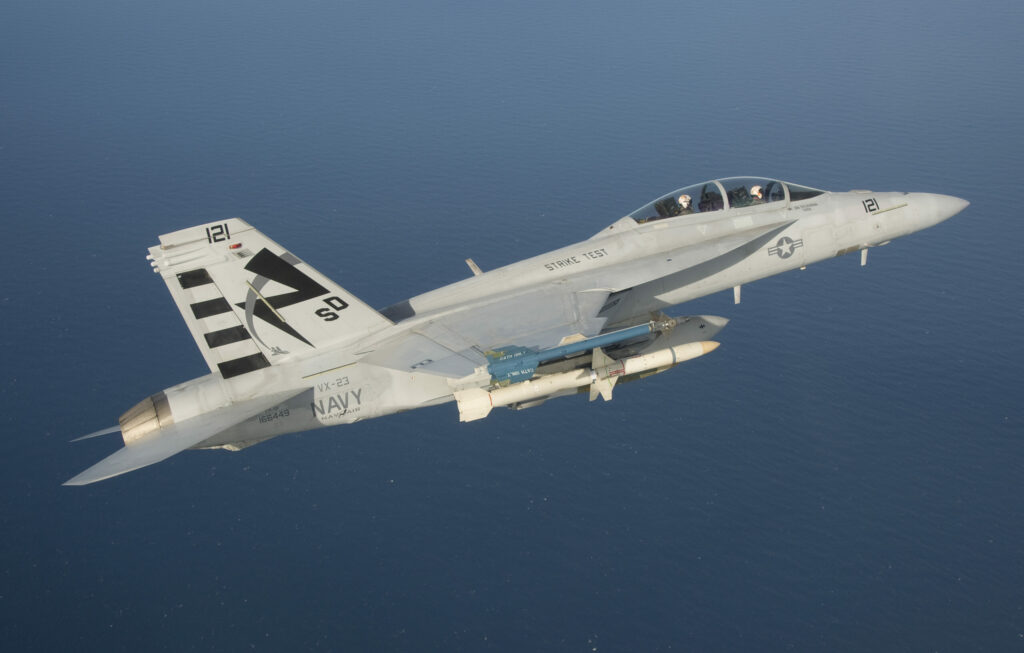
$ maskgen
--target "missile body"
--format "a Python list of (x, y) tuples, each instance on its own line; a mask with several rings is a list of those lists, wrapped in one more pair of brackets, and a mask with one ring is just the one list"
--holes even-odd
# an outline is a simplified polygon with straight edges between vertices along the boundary
[(514, 346), (505, 348), (501, 351), (491, 353), (488, 371), (491, 375), (492, 382), (501, 383), (519, 383), (532, 378), (538, 366), (544, 362), (577, 353), (619, 343), (632, 338), (641, 337), (649, 334), (673, 329), (677, 325), (677, 320), (670, 318), (662, 321), (654, 321), (539, 351)]
[(674, 346), (620, 360), (612, 360), (598, 348), (594, 349), (591, 366), (543, 376), (506, 386), (491, 389), (481, 388), (471, 388), (454, 392), (460, 414), (460, 421), (472, 421), (486, 417), (493, 407), (511, 405), (535, 400), (572, 389), (591, 386), (591, 401), (599, 394), (606, 400), (611, 400), (612, 389), (618, 379), (653, 370), (662, 371), (682, 362), (696, 358), (712, 351), (720, 345), (714, 341), (699, 341)]

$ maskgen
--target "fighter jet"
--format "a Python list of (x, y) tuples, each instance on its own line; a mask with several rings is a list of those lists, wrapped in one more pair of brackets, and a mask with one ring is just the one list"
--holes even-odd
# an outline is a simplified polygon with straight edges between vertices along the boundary
[(353, 422), (454, 401), (461, 421), (484, 419), (496, 405), (522, 410), (558, 396), (582, 394), (611, 401), (616, 384), (648, 377), (716, 349), (715, 337), (728, 320), (714, 316), (670, 316), (665, 310), (699, 297), (731, 289), (738, 304), (742, 284), (859, 250), (863, 266), (869, 249), (946, 220), (968, 207), (968, 201), (942, 194), (867, 191), (829, 192), (768, 178), (734, 177), (685, 186), (650, 202), (580, 242), (484, 273), (471, 259), (466, 259), (473, 276), (377, 311), (244, 221), (234, 217), (164, 234), (146, 257), (166, 284), (211, 372), (154, 394), (121, 415), (119, 425), (78, 439), (119, 432), (125, 446), (65, 483), (85, 485), (153, 464), (185, 449), (241, 449), (279, 435)]

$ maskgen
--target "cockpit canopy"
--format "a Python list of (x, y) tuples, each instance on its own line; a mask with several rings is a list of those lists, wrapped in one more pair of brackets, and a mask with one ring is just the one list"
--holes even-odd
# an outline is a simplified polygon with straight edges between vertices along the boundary
[(824, 193), (824, 191), (766, 178), (746, 177), (731, 177), (697, 184), (678, 189), (634, 211), (627, 215), (640, 224), (671, 217), (722, 210), (742, 208), (774, 203), (784, 206), (786, 202), (806, 200)]

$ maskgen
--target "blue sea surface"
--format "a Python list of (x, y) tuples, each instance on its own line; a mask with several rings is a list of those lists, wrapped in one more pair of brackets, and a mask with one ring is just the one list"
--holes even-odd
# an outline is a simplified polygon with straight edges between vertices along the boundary
[[(13, 0), (0, 9), (0, 213), (5, 241), (0, 280), (0, 425), (0, 639), (5, 650), (669, 651), (803, 650), (1018, 651), (1024, 648), (1024, 197), (1024, 47), (1024, 9), (1019, 2), (687, 3), (661, 1), (576, 3), (72, 2)], [(60, 484), (118, 448), (116, 436), (68, 444), (73, 437), (109, 426), (139, 399), (207, 371), (164, 285), (143, 258), (160, 233), (238, 215), (373, 306), (382, 307), (468, 276), (467, 256), (487, 270), (585, 238), (671, 188), (728, 175), (764, 175), (837, 191), (859, 188), (947, 193), (971, 200), (968, 210), (946, 223), (871, 251), (866, 269), (851, 255), (748, 285), (738, 306), (729, 292), (702, 298), (673, 312), (730, 317), (717, 352), (619, 390), (609, 404), (572, 397), (462, 425), (453, 404), (279, 438), (238, 453), (195, 451), (96, 485), (72, 488)]]

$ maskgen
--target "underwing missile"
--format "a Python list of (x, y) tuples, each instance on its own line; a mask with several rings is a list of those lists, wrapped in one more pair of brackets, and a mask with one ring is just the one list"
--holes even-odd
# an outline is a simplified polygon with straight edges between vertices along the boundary
[(619, 360), (612, 360), (598, 348), (594, 350), (591, 366), (570, 371), (542, 376), (504, 387), (489, 389), (471, 388), (454, 393), (462, 422), (485, 418), (493, 408), (532, 401), (567, 390), (590, 386), (592, 400), (598, 393), (606, 400), (611, 400), (611, 389), (620, 378), (655, 370), (661, 371), (715, 350), (720, 343), (713, 341), (699, 341), (674, 346)]

